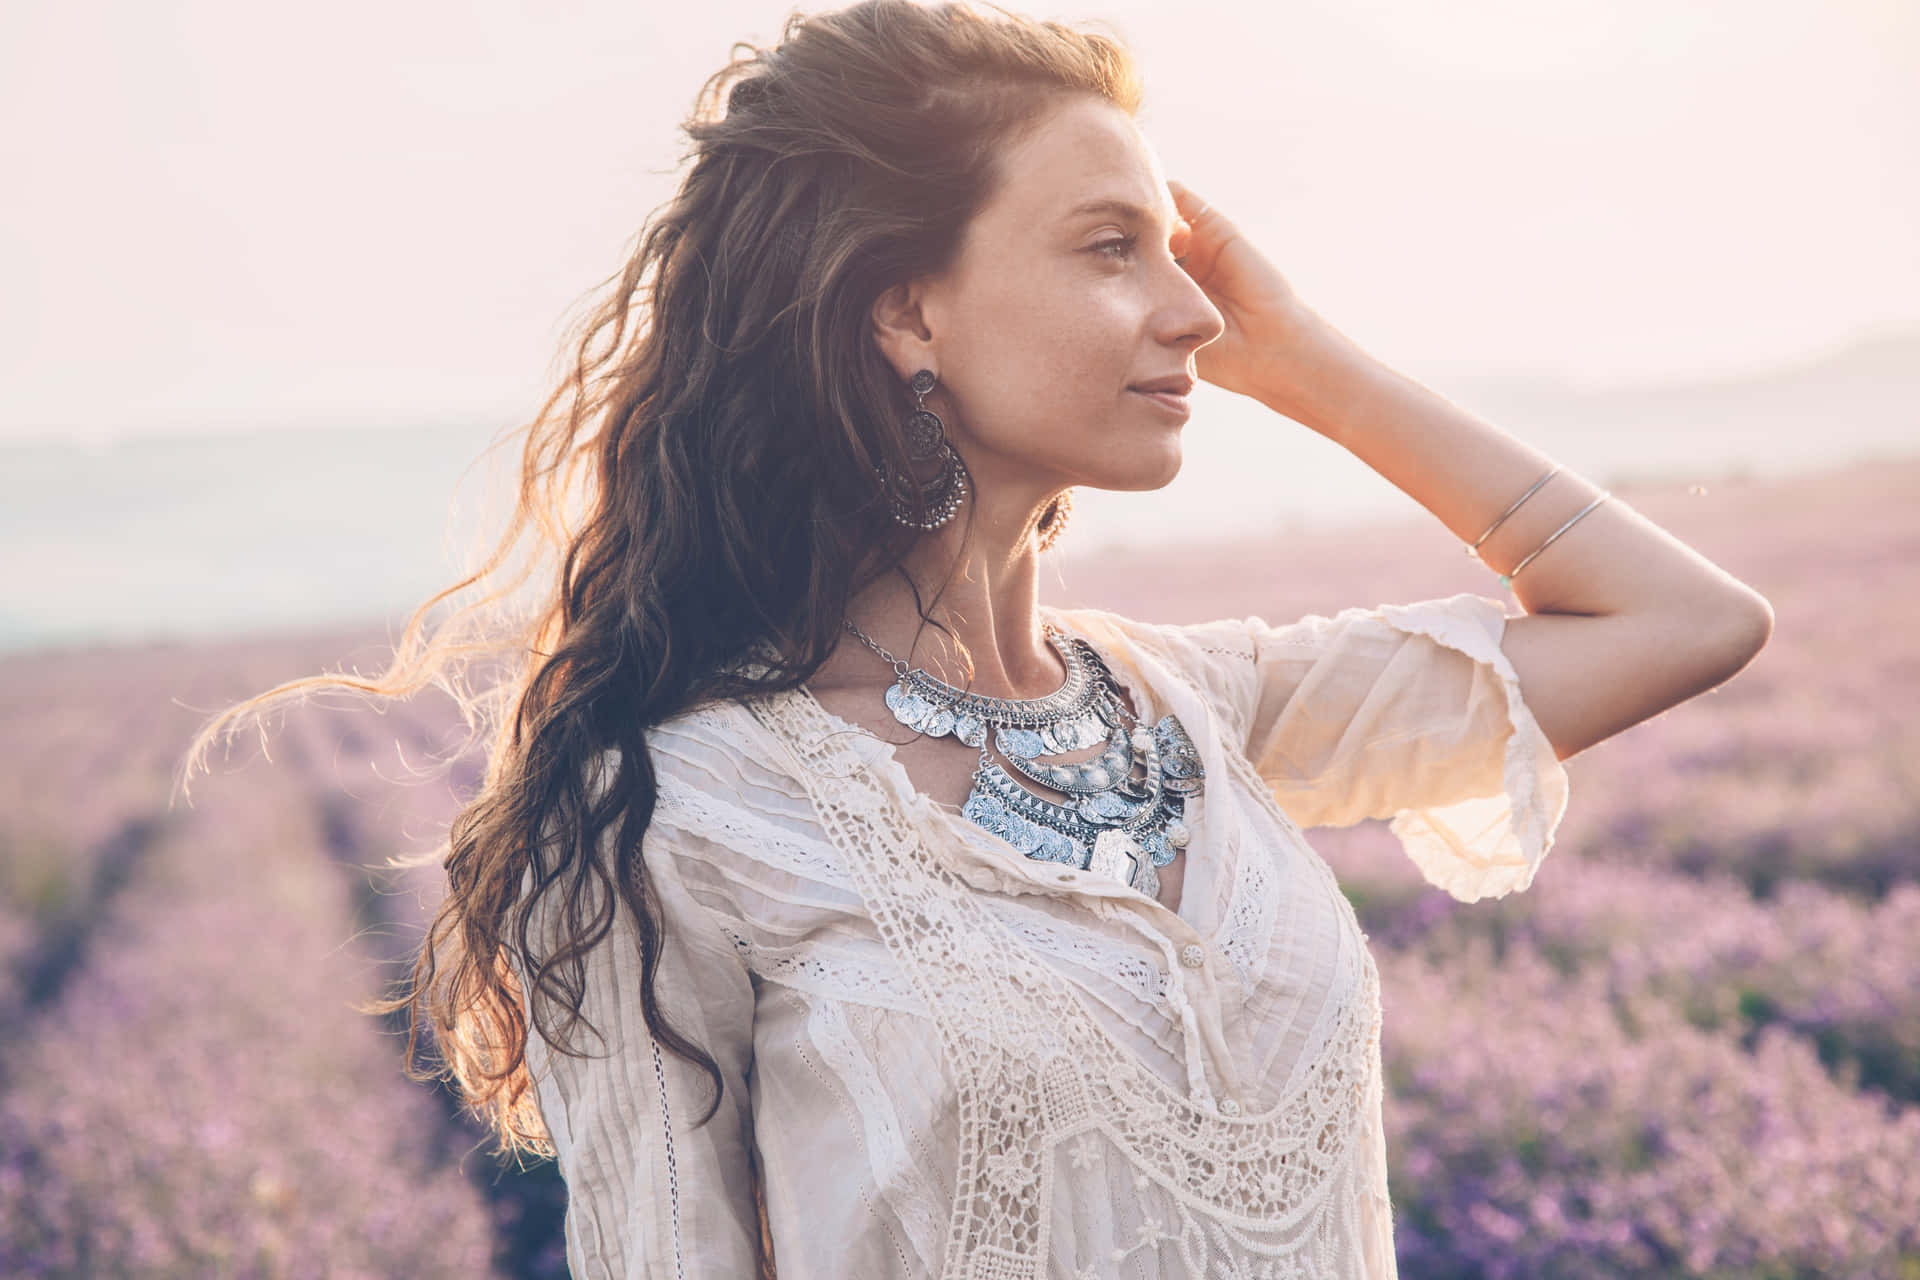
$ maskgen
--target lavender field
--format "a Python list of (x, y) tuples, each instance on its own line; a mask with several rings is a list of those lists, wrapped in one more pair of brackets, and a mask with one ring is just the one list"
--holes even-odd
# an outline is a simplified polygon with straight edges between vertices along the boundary
[[(1616, 494), (1767, 595), (1778, 615), (1773, 643), (1735, 680), (1568, 761), (1573, 796), (1556, 844), (1530, 891), (1465, 906), (1422, 884), (1382, 823), (1311, 833), (1359, 911), (1385, 980), (1388, 1138), (1402, 1272), (1407, 1277), (1920, 1277), (1920, 589), (1920, 460), (1904, 458), (1789, 479), (1614, 487)], [(452, 705), (431, 700), (378, 712), (347, 700), (294, 711), (274, 731), (195, 780), (192, 806), (168, 804), (175, 768), (201, 713), (296, 674), (379, 663), (385, 644), (378, 629), (204, 644), (43, 653), (0, 660), (0, 1276), (562, 1276), (562, 1187), (551, 1167), (503, 1168), (449, 1098), (400, 1074), (403, 1035), (351, 1008), (404, 965), (437, 892), (431, 874), (386, 871), (388, 856), (430, 848), (477, 777), (475, 761), (413, 779), (454, 735)], [(1049, 598), (1170, 620), (1253, 613), (1276, 621), (1347, 606), (1500, 589), (1429, 517), (1402, 524), (1255, 543), (1067, 559)]]

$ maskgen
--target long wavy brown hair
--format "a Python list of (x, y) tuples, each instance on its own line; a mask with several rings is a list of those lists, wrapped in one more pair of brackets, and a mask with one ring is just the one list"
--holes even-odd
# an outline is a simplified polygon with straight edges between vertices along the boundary
[[(290, 681), (222, 711), (199, 730), (184, 761), (181, 792), (212, 742), (284, 702), (330, 688), (395, 700), (435, 685), (456, 699), (470, 735), (457, 753), (487, 743), (485, 779), (432, 854), (448, 884), (402, 989), (362, 1008), (409, 1019), (407, 1074), (423, 1082), (450, 1078), (507, 1152), (553, 1153), (526, 1070), (527, 1018), (558, 1051), (573, 1053), (588, 954), (612, 927), (615, 889), (642, 941), (644, 1023), (660, 1045), (702, 1068), (721, 1092), (715, 1060), (662, 1017), (653, 986), (663, 938), (641, 849), (657, 796), (646, 730), (710, 701), (768, 695), (806, 682), (833, 651), (852, 595), (901, 564), (919, 534), (892, 519), (875, 467), (912, 471), (902, 428), (912, 397), (871, 337), (870, 307), (891, 285), (950, 267), (969, 221), (997, 191), (999, 152), (1041, 121), (1060, 94), (1093, 94), (1137, 115), (1141, 84), (1120, 39), (986, 6), (865, 0), (832, 12), (790, 15), (772, 48), (740, 41), (701, 89), (682, 128), (693, 144), (678, 191), (644, 222), (629, 260), (566, 339), (574, 362), (533, 419), (492, 446), (521, 439), (517, 500), (505, 531), (477, 568), (413, 612), (382, 675), (331, 672)], [(560, 895), (558, 945), (534, 955), (528, 923), (545, 895)], [(620, 763), (604, 792), (589, 776), (608, 747)], [(1056, 504), (1038, 524), (1043, 541), (1065, 515)], [(423, 1019), (439, 1052), (422, 1055)]]

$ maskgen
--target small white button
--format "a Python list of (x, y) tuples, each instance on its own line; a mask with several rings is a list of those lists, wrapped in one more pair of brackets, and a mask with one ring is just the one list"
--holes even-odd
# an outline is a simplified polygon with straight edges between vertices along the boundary
[(1241, 1105), (1236, 1099), (1229, 1097), (1221, 1100), (1219, 1104), (1219, 1109), (1222, 1114), (1229, 1117), (1238, 1116), (1241, 1112)]
[(1189, 943), (1183, 947), (1180, 953), (1181, 964), (1191, 969), (1198, 969), (1204, 965), (1206, 957), (1204, 949), (1198, 943)]

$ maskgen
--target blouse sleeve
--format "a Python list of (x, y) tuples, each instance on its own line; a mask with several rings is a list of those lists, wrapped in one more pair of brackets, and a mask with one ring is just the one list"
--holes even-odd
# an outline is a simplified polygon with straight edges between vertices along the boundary
[(643, 837), (644, 859), (665, 934), (655, 989), (661, 1011), (674, 1028), (716, 1058), (724, 1088), (719, 1108), (705, 1124), (695, 1124), (713, 1097), (709, 1076), (653, 1040), (642, 1017), (640, 938), (625, 903), (618, 904), (613, 927), (588, 957), (582, 1012), (606, 1038), (605, 1046), (581, 1025), (573, 1043), (593, 1056), (573, 1057), (551, 1049), (536, 1034), (529, 1036), (528, 1066), (568, 1193), (564, 1230), (568, 1270), (575, 1280), (664, 1280), (754, 1276), (760, 1230), (754, 1190), (747, 1075), (751, 1064), (753, 993), (744, 963), (707, 907), (695, 900), (681, 877), (675, 832), (656, 818)]
[(1552, 842), (1568, 799), (1568, 775), (1522, 697), (1517, 675), (1501, 646), (1507, 616), (1500, 600), (1463, 593), (1411, 604), (1352, 609), (1276, 627), (1256, 616), (1171, 628), (1179, 645), (1224, 709), (1246, 755), (1283, 809), (1300, 827), (1349, 825), (1369, 818), (1390, 819), (1390, 829), (1427, 880), (1463, 902), (1527, 889)]

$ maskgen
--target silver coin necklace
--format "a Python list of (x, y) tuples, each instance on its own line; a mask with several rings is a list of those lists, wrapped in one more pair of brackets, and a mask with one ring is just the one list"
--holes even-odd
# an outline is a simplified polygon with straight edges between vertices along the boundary
[[(1110, 670), (1090, 643), (1045, 623), (1046, 638), (1064, 662), (1068, 675), (1059, 690), (1038, 699), (1014, 700), (979, 696), (943, 682), (888, 652), (849, 620), (845, 627), (892, 667), (897, 677), (884, 698), (896, 721), (930, 738), (950, 735), (981, 752), (961, 816), (1017, 847), (1027, 858), (1090, 870), (1157, 897), (1160, 868), (1169, 865), (1190, 842), (1184, 805), (1203, 790), (1204, 772), (1191, 739), (1175, 715), (1167, 714), (1149, 728), (1126, 708)], [(1089, 748), (1105, 740), (1102, 753), (1085, 761), (1049, 763), (1040, 758)], [(1015, 773), (1067, 794), (1066, 802), (1054, 801), (1025, 785)], [(1015, 770), (1011, 773), (988, 754), (989, 740)]]

